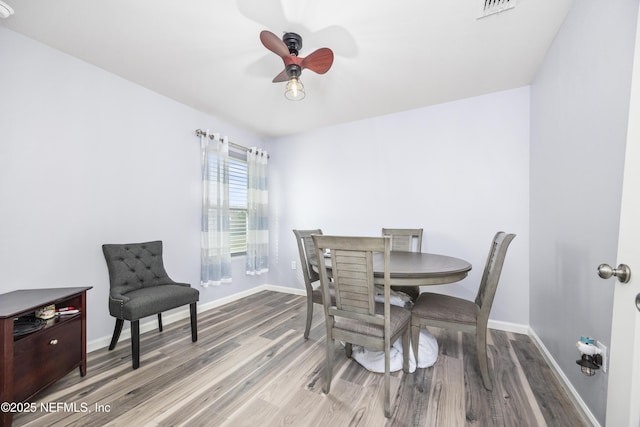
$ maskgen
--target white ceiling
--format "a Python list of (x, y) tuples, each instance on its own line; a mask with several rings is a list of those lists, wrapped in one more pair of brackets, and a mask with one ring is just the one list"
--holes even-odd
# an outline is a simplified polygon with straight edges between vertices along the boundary
[[(180, 102), (265, 136), (277, 136), (300, 132), (323, 126), (377, 116), (528, 85), (531, 81), (573, 0), (518, 0), (515, 8), (478, 20), (480, 0), (194, 0), (181, 2), (165, 0), (5, 0), (16, 12), (0, 24)], [(284, 83), (270, 83), (284, 67), (281, 59), (264, 48), (259, 39), (259, 32), (265, 29), (279, 35), (286, 31), (297, 32), (304, 38), (300, 56), (307, 56), (317, 48), (328, 47), (335, 51), (334, 65), (324, 76), (305, 70), (301, 78), (308, 94), (304, 100), (295, 103), (284, 98)]]

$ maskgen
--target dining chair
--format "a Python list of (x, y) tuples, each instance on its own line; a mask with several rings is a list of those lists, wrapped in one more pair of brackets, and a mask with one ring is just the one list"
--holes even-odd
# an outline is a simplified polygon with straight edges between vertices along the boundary
[(489, 374), (486, 342), (487, 334), (487, 325), (491, 308), (497, 288), (507, 250), (511, 242), (515, 238), (515, 234), (507, 234), (501, 231), (494, 236), (492, 241), (480, 284), (474, 301), (446, 295), (426, 292), (421, 294), (414, 305), (411, 318), (411, 332), (414, 355), (417, 361), (417, 350), (419, 346), (420, 326), (432, 326), (476, 334), (476, 342), (479, 366), (484, 386), (487, 390), (492, 390), (492, 382)]
[[(418, 252), (422, 252), (422, 245), (423, 229), (421, 228), (412, 229), (388, 228), (382, 228), (382, 235), (391, 237), (391, 251)], [(417, 286), (405, 287), (392, 287), (393, 290), (403, 292), (410, 296), (412, 301), (415, 302), (420, 294), (420, 287)]]
[(382, 236), (391, 236), (391, 250), (394, 251), (417, 252), (421, 252), (422, 248), (423, 229), (421, 228), (414, 229), (394, 228), (382, 228)]
[[(317, 258), (315, 246), (311, 236), (314, 234), (322, 235), (322, 229), (302, 230), (298, 230), (294, 229), (293, 232), (296, 238), (299, 253), (302, 272), (306, 290), (307, 304), (307, 311), (304, 335), (304, 339), (308, 339), (313, 315), (313, 303), (323, 304), (322, 293), (318, 285), (314, 289), (314, 283), (319, 281), (319, 276), (312, 266), (312, 259), (314, 263)], [(333, 286), (330, 284), (330, 295), (333, 300), (334, 297)]]
[[(324, 236), (316, 234), (312, 236), (318, 257), (319, 273), (326, 319), (326, 357), (327, 361), (323, 391), (328, 394), (331, 386), (335, 340), (346, 342), (346, 357), (352, 357), (351, 346), (355, 344), (373, 350), (384, 351), (385, 364), (384, 377), (384, 409), (385, 417), (390, 417), (390, 346), (402, 335), (403, 357), (403, 371), (409, 372), (410, 309), (390, 304), (390, 252), (391, 242), (389, 237), (360, 237)], [(373, 262), (373, 253), (382, 253), (384, 257), (384, 303), (375, 303), (375, 296)], [(331, 272), (335, 294), (335, 303), (330, 303), (329, 284), (329, 276), (323, 253), (328, 249), (331, 255)]]
[(109, 300), (109, 313), (117, 319), (109, 349), (114, 350), (122, 331), (124, 320), (131, 321), (131, 344), (133, 369), (138, 369), (140, 356), (139, 345), (139, 319), (157, 314), (160, 333), (163, 329), (161, 313), (185, 305), (190, 305), (191, 333), (192, 342), (197, 342), (197, 321), (196, 304), (199, 299), (199, 291), (186, 283), (179, 283), (170, 279), (164, 267), (162, 255), (163, 249), (162, 241), (122, 244), (103, 244), (102, 248), (108, 269), (110, 285)]

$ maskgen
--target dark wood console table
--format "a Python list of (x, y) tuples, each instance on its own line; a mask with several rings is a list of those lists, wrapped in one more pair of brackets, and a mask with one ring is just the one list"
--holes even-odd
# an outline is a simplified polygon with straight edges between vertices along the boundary
[[(93, 287), (61, 288), (18, 290), (0, 295), (0, 356), (2, 363), (0, 370), (0, 403), (5, 402), (14, 403), (25, 402), (78, 366), (82, 377), (86, 375), (86, 291)], [(79, 310), (78, 314), (57, 316), (49, 320), (43, 328), (31, 333), (14, 337), (14, 318), (32, 314), (38, 309), (52, 304), (61, 307), (73, 306)], [(12, 412), (0, 411), (0, 427), (10, 426), (12, 421)]]

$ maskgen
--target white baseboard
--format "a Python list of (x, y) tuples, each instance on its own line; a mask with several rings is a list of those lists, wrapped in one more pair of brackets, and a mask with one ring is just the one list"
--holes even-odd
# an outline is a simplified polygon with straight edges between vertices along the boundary
[(495, 329), (503, 331), (508, 332), (518, 333), (528, 335), (529, 331), (529, 327), (526, 325), (513, 323), (509, 322), (499, 321), (489, 319), (488, 324), (488, 328)]
[(583, 411), (593, 426), (600, 427), (599, 423), (577, 391), (573, 386), (560, 367), (550, 353), (542, 341), (533, 330), (529, 327), (528, 334), (532, 339), (545, 358), (547, 362), (554, 372), (554, 373), (571, 396), (570, 396), (574, 401)]
[(293, 288), (267, 284), (260, 287), (259, 291), (266, 290), (267, 290), (279, 292), (288, 293), (296, 295), (306, 296), (306, 290), (304, 289)]

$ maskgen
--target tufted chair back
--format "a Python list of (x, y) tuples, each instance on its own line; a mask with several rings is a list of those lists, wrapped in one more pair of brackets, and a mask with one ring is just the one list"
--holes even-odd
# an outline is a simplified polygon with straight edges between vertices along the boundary
[(170, 284), (174, 282), (168, 276), (163, 264), (162, 252), (163, 248), (161, 240), (141, 243), (127, 244), (103, 244), (103, 251), (108, 269), (111, 288), (116, 288), (118, 294), (123, 294), (138, 289), (146, 287)]

